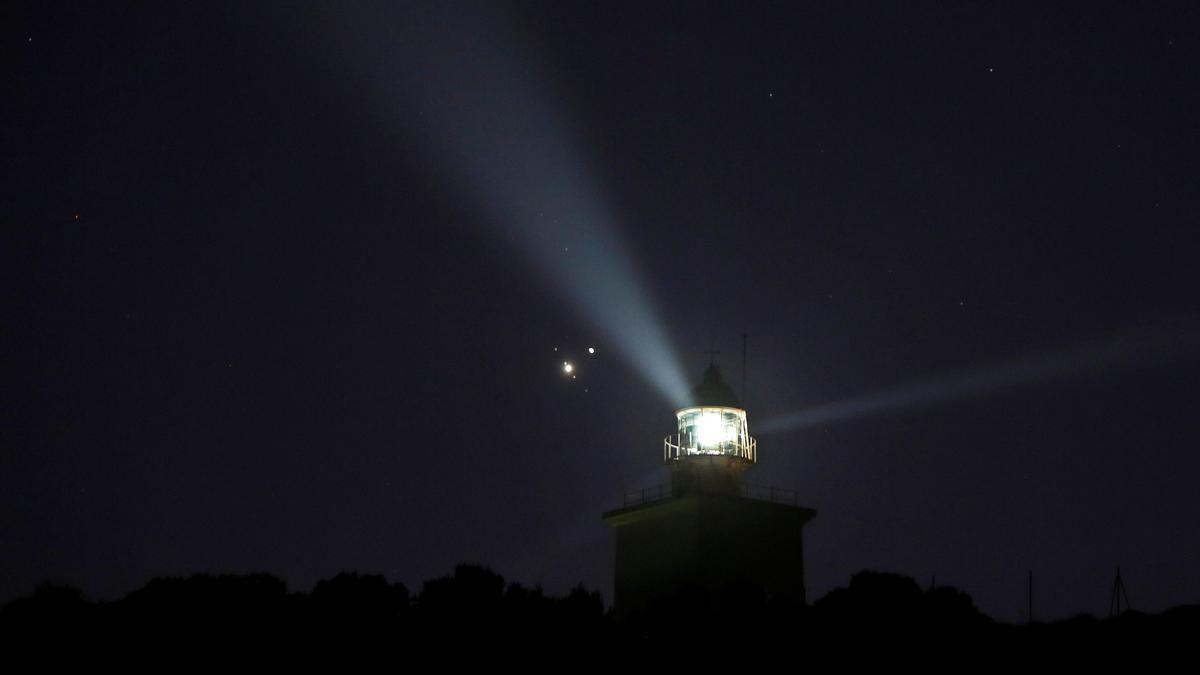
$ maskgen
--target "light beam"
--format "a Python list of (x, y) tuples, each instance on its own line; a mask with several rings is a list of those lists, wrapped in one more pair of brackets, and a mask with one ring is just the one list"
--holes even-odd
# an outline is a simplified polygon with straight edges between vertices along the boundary
[(520, 30), (511, 16), (492, 4), (435, 3), (421, 6), (384, 5), (352, 12), (342, 36), (359, 54), (359, 68), (389, 130), (398, 127), (420, 140), (445, 180), (469, 195), (499, 240), (518, 249), (541, 274), (548, 286), (599, 331), (673, 406), (685, 402), (688, 390), (686, 378), (620, 234), (621, 217), (614, 213), (574, 136), (565, 105), (527, 52), (534, 41)]
[(1111, 336), (1068, 348), (1023, 358), (997, 362), (977, 369), (896, 387), (846, 400), (823, 404), (767, 419), (756, 426), (764, 434), (801, 429), (884, 413), (927, 406), (949, 401), (994, 394), (1018, 388), (1106, 372), (1146, 367), (1195, 354), (1200, 346), (1200, 327), (1193, 325), (1185, 329), (1147, 331)]

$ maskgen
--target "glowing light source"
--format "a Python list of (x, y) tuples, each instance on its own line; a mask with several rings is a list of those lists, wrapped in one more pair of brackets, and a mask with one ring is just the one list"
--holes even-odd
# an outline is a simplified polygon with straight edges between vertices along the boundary
[(569, 374), (573, 372), (574, 366), (568, 362), (563, 362), (563, 371)]
[(590, 354), (594, 354), (595, 353), (595, 349), (593, 347), (589, 347), (588, 349), (588, 353)]
[(698, 444), (703, 448), (714, 448), (729, 438), (728, 430), (723, 426), (720, 414), (715, 412), (704, 412), (696, 419), (695, 434)]

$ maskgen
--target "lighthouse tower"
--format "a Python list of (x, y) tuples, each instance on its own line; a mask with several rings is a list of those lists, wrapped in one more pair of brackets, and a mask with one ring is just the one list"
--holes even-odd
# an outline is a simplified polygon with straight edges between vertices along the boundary
[(688, 406), (675, 410), (677, 431), (663, 440), (663, 459), (670, 472), (670, 487), (626, 495), (627, 504), (601, 516), (617, 533), (614, 612), (620, 619), (685, 605), (717, 613), (741, 604), (749, 597), (805, 603), (802, 528), (817, 512), (797, 505), (792, 491), (753, 488), (744, 482), (744, 473), (757, 463), (757, 442), (750, 436), (746, 411), (714, 363), (710, 363)]

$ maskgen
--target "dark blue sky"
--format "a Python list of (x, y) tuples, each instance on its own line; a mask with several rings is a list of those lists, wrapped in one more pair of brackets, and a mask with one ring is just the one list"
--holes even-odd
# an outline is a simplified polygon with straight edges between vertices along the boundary
[[(671, 404), (617, 339), (636, 322), (629, 306), (606, 306), (629, 276), (688, 378), (697, 381), (713, 343), (732, 382), (740, 380), (740, 333), (749, 333), (748, 403), (750, 422), (1012, 359), (1071, 349), (1114, 334), (1162, 336), (1132, 367), (1094, 370), (1015, 389), (760, 436), (755, 483), (794, 488), (820, 514), (806, 532), (810, 600), (867, 567), (962, 587), (993, 617), (1019, 619), (1027, 570), (1034, 569), (1042, 617), (1105, 611), (1114, 566), (1121, 565), (1135, 609), (1200, 602), (1196, 328), (1200, 125), (1199, 16), (1194, 4), (834, 3), (684, 4), (354, 5), (31, 3), (4, 10), (3, 191), (0, 416), (0, 601), (31, 591), (43, 578), (77, 584), (93, 597), (114, 598), (156, 575), (267, 570), (300, 589), (342, 570), (376, 571), (412, 586), (470, 560), (557, 592), (579, 581), (611, 593), (614, 538), (598, 518), (629, 489), (663, 482), (660, 439), (674, 429)], [(621, 255), (607, 279), (572, 292), (593, 251), (579, 226), (599, 212)], [(554, 347), (576, 354), (596, 345), (577, 381), (563, 379)], [(507, 124), (540, 124), (539, 113), (555, 121), (533, 142)], [(538, 259), (560, 242), (582, 258)], [(537, 223), (520, 214), (544, 205), (551, 212)]]

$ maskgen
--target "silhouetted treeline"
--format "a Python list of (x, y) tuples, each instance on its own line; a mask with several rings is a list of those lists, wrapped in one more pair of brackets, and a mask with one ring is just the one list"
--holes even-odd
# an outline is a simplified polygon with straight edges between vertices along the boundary
[(29, 596), (12, 601), (0, 611), (0, 634), (84, 631), (88, 633), (172, 635), (175, 639), (207, 636), (288, 635), (348, 637), (354, 635), (425, 645), (469, 638), (473, 642), (507, 640), (530, 635), (575, 643), (607, 635), (611, 626), (600, 594), (578, 586), (562, 597), (547, 595), (541, 588), (506, 582), (501, 575), (478, 565), (458, 565), (453, 575), (429, 580), (415, 596), (401, 583), (389, 583), (383, 576), (345, 573), (317, 582), (310, 592), (289, 592), (284, 581), (267, 574), (233, 575), (198, 574), (185, 578), (157, 578), (117, 601), (89, 602), (78, 589), (59, 585), (43, 585)]
[[(790, 605), (764, 596), (760, 589), (749, 586), (732, 588), (720, 598), (707, 598), (694, 589), (664, 599), (645, 614), (614, 622), (599, 593), (578, 587), (561, 597), (546, 595), (541, 588), (506, 582), (499, 574), (478, 565), (459, 565), (452, 575), (425, 581), (418, 594), (381, 576), (344, 573), (317, 583), (309, 593), (289, 592), (284, 581), (270, 575), (196, 575), (186, 578), (157, 578), (117, 601), (89, 602), (77, 588), (44, 584), (31, 595), (12, 601), (0, 611), (2, 635), (87, 633), (124, 639), (131, 635), (169, 636), (175, 641), (217, 644), (225, 637), (282, 645), (309, 638), (343, 639), (368, 636), (378, 645), (466, 649), (480, 646), (549, 645), (609, 650), (654, 650), (666, 642), (706, 635), (753, 636), (755, 642), (783, 649), (803, 643), (818, 647), (896, 642), (1043, 648), (1097, 646), (1118, 637), (1137, 641), (1188, 641), (1200, 627), (1200, 606), (1179, 607), (1154, 616), (1131, 612), (1103, 621), (1087, 616), (1032, 626), (998, 624), (977, 610), (968, 594), (947, 586), (923, 590), (911, 577), (866, 571), (854, 575), (847, 587), (835, 589), (808, 606)], [(261, 642), (265, 635), (287, 641)]]

